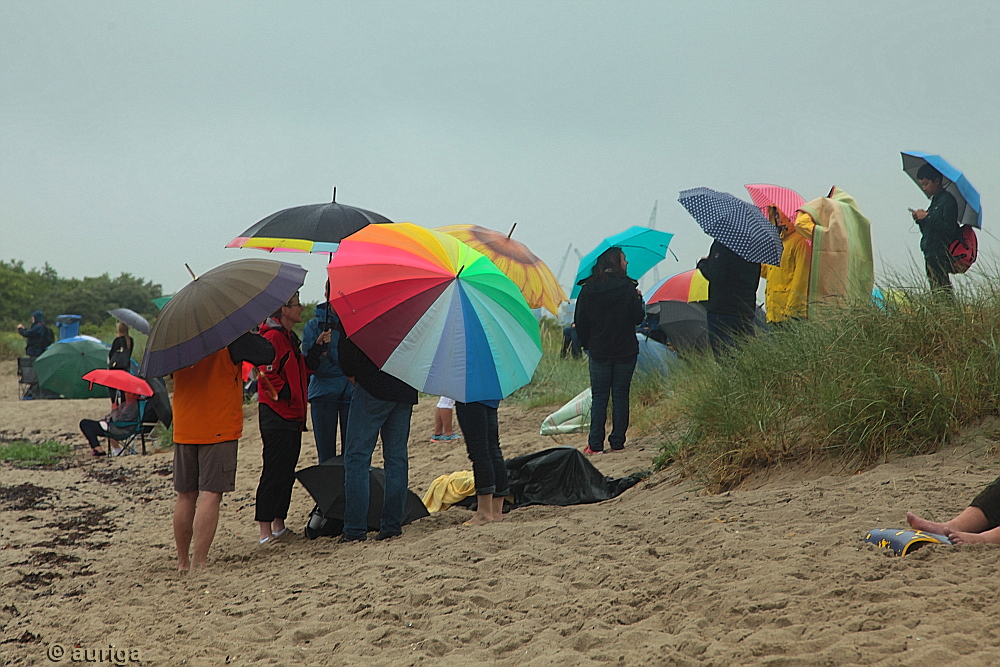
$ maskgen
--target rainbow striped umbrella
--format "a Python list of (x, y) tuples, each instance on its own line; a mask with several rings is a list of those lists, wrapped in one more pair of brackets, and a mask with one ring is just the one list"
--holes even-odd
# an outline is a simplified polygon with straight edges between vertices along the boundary
[(542, 354), (538, 324), (518, 287), (485, 256), (452, 236), (407, 223), (370, 225), (344, 239), (328, 266), (331, 289), (330, 303), (342, 321), (346, 333), (379, 368), (425, 393), (448, 396), (462, 402), (502, 399), (529, 382)]
[(645, 301), (650, 304), (669, 300), (687, 302), (693, 302), (708, 301), (708, 282), (697, 268), (667, 278), (656, 284), (649, 291)]

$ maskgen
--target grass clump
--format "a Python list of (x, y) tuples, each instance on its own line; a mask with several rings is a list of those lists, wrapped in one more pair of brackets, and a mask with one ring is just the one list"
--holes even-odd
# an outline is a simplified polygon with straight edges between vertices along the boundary
[(818, 320), (799, 322), (750, 340), (718, 363), (710, 356), (691, 357), (670, 377), (664, 399), (653, 404), (641, 419), (680, 426), (676, 433), (662, 443), (659, 464), (677, 460), (711, 492), (731, 488), (754, 471), (780, 462), (824, 456), (861, 466), (886, 460), (891, 456), (932, 452), (959, 428), (989, 414), (998, 414), (1000, 399), (1000, 295), (988, 289), (953, 302), (923, 293), (897, 298), (883, 307), (867, 305), (831, 312)]
[(562, 406), (589, 386), (589, 372), (585, 354), (581, 359), (573, 359), (569, 354), (565, 359), (560, 356), (562, 345), (562, 328), (549, 318), (543, 318), (540, 327), (543, 355), (534, 373), (531, 383), (515, 391), (508, 400), (528, 408), (552, 406)]
[(72, 447), (51, 440), (35, 443), (23, 440), (19, 440), (11, 442), (0, 444), (0, 461), (5, 461), (21, 467), (40, 466), (49, 466), (70, 455)]

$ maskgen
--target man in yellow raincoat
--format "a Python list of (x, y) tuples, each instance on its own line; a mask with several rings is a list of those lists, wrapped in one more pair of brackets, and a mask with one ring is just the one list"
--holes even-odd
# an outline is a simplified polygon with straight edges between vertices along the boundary
[(812, 244), (807, 238), (797, 231), (795, 226), (789, 218), (776, 207), (771, 205), (768, 212), (770, 220), (778, 227), (783, 245), (780, 266), (761, 265), (761, 277), (766, 280), (765, 295), (765, 306), (768, 324), (779, 324), (792, 319), (807, 318), (809, 285), (812, 257)]
[(860, 211), (853, 197), (835, 186), (828, 196), (815, 199), (804, 205), (796, 217), (795, 226), (797, 232), (812, 242), (812, 258), (808, 292), (808, 317), (813, 318), (825, 307), (867, 302), (871, 299), (874, 277), (870, 222)]

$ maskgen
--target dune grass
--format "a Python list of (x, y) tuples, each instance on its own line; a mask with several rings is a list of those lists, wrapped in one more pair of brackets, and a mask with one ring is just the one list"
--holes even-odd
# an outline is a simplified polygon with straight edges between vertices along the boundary
[(586, 358), (578, 359), (560, 357), (562, 342), (562, 328), (548, 317), (541, 320), (541, 336), (543, 351), (543, 356), (536, 369), (531, 383), (515, 391), (507, 400), (528, 408), (555, 406), (560, 407), (589, 386), (589, 373)]
[(38, 444), (23, 440), (0, 444), (0, 461), (6, 461), (22, 467), (53, 465), (61, 459), (70, 455), (72, 447), (53, 441), (45, 441)]
[(675, 462), (712, 492), (733, 487), (754, 471), (784, 461), (828, 457), (862, 467), (894, 457), (935, 451), (952, 433), (986, 415), (997, 414), (1000, 407), (1000, 295), (990, 281), (975, 293), (950, 301), (922, 292), (891, 300), (884, 308), (869, 304), (828, 313), (819, 320), (798, 323), (753, 339), (718, 363), (710, 356), (691, 357), (670, 377), (661, 399), (646, 407), (642, 419), (666, 433), (657, 465)]

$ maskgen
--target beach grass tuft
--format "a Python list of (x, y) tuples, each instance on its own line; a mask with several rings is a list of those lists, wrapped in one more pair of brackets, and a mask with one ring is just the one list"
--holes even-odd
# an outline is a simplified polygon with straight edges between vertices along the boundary
[(1000, 410), (1000, 296), (991, 280), (974, 294), (963, 294), (954, 301), (924, 292), (895, 292), (883, 305), (867, 304), (829, 312), (814, 320), (795, 322), (752, 339), (718, 362), (710, 355), (689, 357), (670, 377), (659, 400), (646, 407), (636, 423), (655, 424), (665, 434), (657, 462), (660, 466), (676, 461), (711, 492), (732, 488), (753, 472), (781, 462), (827, 457), (861, 468), (893, 457), (934, 451), (960, 428)]
[(51, 440), (38, 443), (34, 443), (24, 440), (18, 440), (7, 443), (0, 443), (0, 461), (5, 461), (18, 466), (28, 467), (33, 466), (49, 466), (70, 455), (72, 447)]

